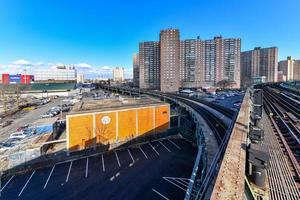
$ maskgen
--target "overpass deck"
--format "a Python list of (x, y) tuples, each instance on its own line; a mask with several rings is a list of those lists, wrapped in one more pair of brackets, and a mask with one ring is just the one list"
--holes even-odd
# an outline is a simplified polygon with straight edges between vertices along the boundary
[(245, 173), (246, 145), (248, 126), (249, 122), (250, 104), (250, 100), (249, 93), (246, 93), (243, 101), (229, 140), (227, 148), (225, 152), (223, 160), (218, 174), (211, 197), (211, 199), (233, 199), (237, 200), (240, 199), (244, 199), (244, 182)]

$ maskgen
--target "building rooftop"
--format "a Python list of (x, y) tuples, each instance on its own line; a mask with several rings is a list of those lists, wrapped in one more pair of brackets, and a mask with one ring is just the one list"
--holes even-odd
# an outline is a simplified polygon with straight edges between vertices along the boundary
[(158, 100), (153, 98), (142, 96), (143, 97), (135, 98), (126, 98), (122, 97), (116, 98), (112, 98), (99, 100), (85, 99), (74, 106), (70, 113), (71, 114), (85, 113), (92, 112), (97, 112), (112, 110), (141, 107), (159, 105), (167, 105), (167, 103)]

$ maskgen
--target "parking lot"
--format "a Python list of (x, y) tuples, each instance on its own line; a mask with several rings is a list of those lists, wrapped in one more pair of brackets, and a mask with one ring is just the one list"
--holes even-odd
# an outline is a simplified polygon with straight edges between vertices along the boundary
[(43, 114), (52, 107), (60, 104), (60, 99), (55, 99), (49, 103), (45, 105), (38, 106), (37, 109), (29, 111), (21, 111), (15, 114), (12, 117), (8, 118), (13, 120), (12, 124), (3, 128), (0, 128), (0, 141), (6, 139), (10, 136), (11, 133), (16, 132), (16, 130), (21, 126), (25, 126), (23, 125), (29, 124), (41, 118), (42, 113)]
[(138, 146), (112, 151), (62, 163), (57, 163), (56, 165), (31, 171), (25, 174), (12, 176), (2, 180), (1, 195), (0, 199), (6, 200), (15, 199), (183, 199), (188, 185), (197, 151), (197, 148), (187, 141), (183, 139), (162, 139), (164, 140), (146, 143)]

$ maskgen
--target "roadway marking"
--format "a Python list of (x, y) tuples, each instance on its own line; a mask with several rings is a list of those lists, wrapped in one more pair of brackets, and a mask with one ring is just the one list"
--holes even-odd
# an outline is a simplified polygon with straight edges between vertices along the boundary
[(102, 160), (102, 167), (104, 173), (105, 171), (105, 167), (103, 154), (101, 154)]
[(55, 164), (52, 168), (50, 173), (44, 186), (43, 189), (45, 189), (48, 183), (53, 172), (56, 165)]
[(66, 178), (66, 182), (68, 182), (70, 173), (71, 171), (72, 166), (73, 162), (72, 160), (71, 163), (70, 162), (68, 173)]
[(150, 144), (152, 143), (148, 143), (153, 150), (155, 151), (158, 156), (159, 156), (159, 154), (157, 150)]
[(6, 183), (0, 190), (1, 193), (10, 182), (14, 177), (14, 174)]
[(127, 149), (128, 152), (131, 158), (133, 163), (135, 162), (135, 161), (129, 149)]
[(147, 159), (148, 159), (147, 155), (145, 153), (142, 149), (140, 145), (139, 148), (145, 157)]
[(160, 193), (156, 190), (152, 188), (152, 191), (159, 195), (161, 197), (166, 200), (168, 200), (170, 199), (166, 197)]
[(30, 177), (29, 177), (27, 181), (18, 195), (20, 197), (22, 193), (28, 184), (35, 172), (34, 170), (33, 172)]
[(118, 156), (116, 151), (115, 150), (115, 154), (119, 167), (121, 167), (121, 164), (120, 164)]
[(176, 148), (181, 149), (181, 148), (172, 141), (169, 139), (167, 140), (172, 143)]
[(158, 142), (169, 152), (171, 152), (170, 149), (169, 149), (160, 141)]
[[(163, 177), (163, 179), (177, 187), (181, 189), (186, 192), (187, 188), (186, 189), (179, 185), (175, 183), (175, 182), (179, 183), (178, 182), (176, 179), (172, 178)], [(170, 181), (169, 179), (174, 180), (172, 181), (176, 181), (174, 182)]]
[(88, 175), (88, 162), (89, 164), (88, 160), (89, 161), (87, 156), (86, 164), (86, 168), (85, 177), (89, 176)]

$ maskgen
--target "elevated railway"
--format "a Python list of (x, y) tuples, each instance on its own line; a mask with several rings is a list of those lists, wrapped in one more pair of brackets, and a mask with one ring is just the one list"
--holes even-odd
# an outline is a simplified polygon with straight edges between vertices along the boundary
[[(273, 131), (275, 135), (280, 142), (281, 146), (280, 147), (285, 154), (285, 158), (288, 163), (288, 168), (281, 168), (285, 170), (284, 173), (291, 173), (293, 178), (294, 183), (291, 183), (291, 180), (289, 180), (289, 184), (296, 184), (299, 194), (300, 184), (300, 131), (295, 124), (295, 122), (291, 119), (287, 113), (292, 112), (299, 120), (300, 114), (298, 106), (291, 103), (287, 98), (283, 98), (279, 92), (267, 86), (263, 88), (264, 92), (264, 105), (265, 111), (269, 116), (271, 123), (273, 127)], [(284, 176), (284, 174), (274, 171), (274, 174), (270, 174), (270, 176), (275, 176), (279, 177)], [(284, 180), (284, 177), (280, 178)], [(278, 186), (280, 183), (277, 183)]]
[[(223, 158), (224, 153), (226, 149), (231, 133), (235, 123), (234, 123), (238, 113), (222, 106), (205, 101), (186, 96), (175, 94), (163, 93), (151, 91), (146, 91), (128, 88), (115, 87), (107, 86), (102, 86), (102, 89), (104, 89), (120, 93), (131, 95), (147, 94), (159, 98), (163, 98), (168, 99), (176, 103), (178, 102), (182, 105), (192, 110), (203, 118), (213, 133), (213, 134), (216, 139), (219, 146), (213, 159), (210, 166), (204, 171), (204, 177), (201, 178), (201, 182), (192, 179), (187, 190), (187, 194), (185, 199), (203, 199), (207, 194), (210, 187), (218, 174), (218, 171)], [(232, 121), (230, 125), (226, 124), (219, 118), (206, 109), (198, 104), (201, 103), (207, 106), (212, 108), (231, 119)], [(203, 141), (201, 142), (197, 142), (199, 146), (199, 151), (205, 149), (203, 146)], [(191, 178), (196, 177), (193, 171)], [(194, 168), (198, 168), (196, 161)], [(245, 177), (241, 177), (242, 181)]]

